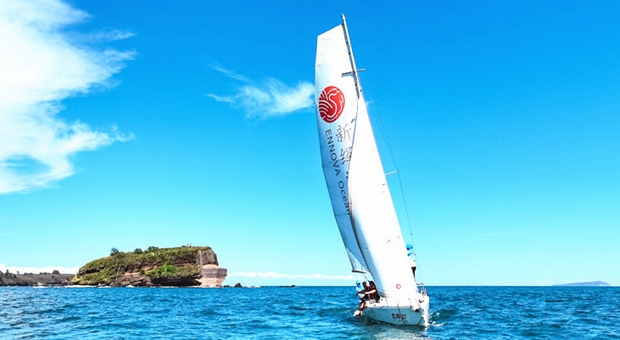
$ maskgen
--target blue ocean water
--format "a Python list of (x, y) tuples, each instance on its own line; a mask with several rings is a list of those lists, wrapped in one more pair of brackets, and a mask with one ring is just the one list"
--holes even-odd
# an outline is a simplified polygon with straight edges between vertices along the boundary
[(357, 303), (354, 287), (286, 287), (204, 289), (192, 288), (59, 288), (1, 287), (0, 292), (0, 339), (290, 339), (620, 339), (620, 287), (427, 287), (431, 300), (431, 326), (427, 328), (398, 327), (351, 317)]

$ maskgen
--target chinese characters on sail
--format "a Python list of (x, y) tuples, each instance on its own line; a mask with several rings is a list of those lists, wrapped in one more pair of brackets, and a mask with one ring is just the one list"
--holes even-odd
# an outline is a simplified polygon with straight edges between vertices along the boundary
[(338, 186), (344, 207), (347, 213), (349, 213), (347, 186), (349, 164), (351, 159), (352, 149), (352, 124), (347, 123), (343, 125), (338, 125), (334, 133), (331, 127), (324, 131), (324, 137), (329, 151), (333, 175), (338, 181)]

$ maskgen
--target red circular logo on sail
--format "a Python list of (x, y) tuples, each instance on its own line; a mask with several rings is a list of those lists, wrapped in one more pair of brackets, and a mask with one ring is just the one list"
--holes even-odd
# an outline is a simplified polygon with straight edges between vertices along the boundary
[(321, 117), (325, 122), (330, 123), (334, 122), (339, 118), (343, 111), (345, 103), (345, 99), (344, 95), (340, 89), (334, 86), (327, 86), (321, 93), (319, 97), (318, 106), (319, 113)]

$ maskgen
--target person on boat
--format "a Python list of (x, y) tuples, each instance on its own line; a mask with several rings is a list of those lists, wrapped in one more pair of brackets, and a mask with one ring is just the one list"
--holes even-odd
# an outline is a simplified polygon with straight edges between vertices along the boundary
[(368, 293), (371, 289), (367, 282), (363, 282), (362, 285), (363, 286), (361, 290), (358, 290), (358, 294), (360, 297), (360, 302), (357, 309), (356, 310), (353, 315), (356, 316), (360, 316), (362, 315), (362, 311), (365, 309), (367, 304), (370, 299), (370, 297)]
[[(407, 253), (408, 257), (410, 257), (410, 264), (412, 271), (414, 279), (415, 281), (415, 274), (417, 266), (415, 259), (415, 252), (413, 251), (413, 247), (411, 244), (407, 243), (406, 245)], [(413, 255), (413, 257), (410, 256)]]
[(380, 297), (377, 291), (377, 288), (374, 282), (375, 281), (369, 281), (369, 289), (370, 289), (368, 293), (369, 294), (369, 298), (372, 302), (373, 299), (375, 302), (379, 302)]
[(359, 280), (357, 280), (356, 283), (356, 288), (357, 294), (359, 297), (361, 299), (364, 293), (364, 288)]

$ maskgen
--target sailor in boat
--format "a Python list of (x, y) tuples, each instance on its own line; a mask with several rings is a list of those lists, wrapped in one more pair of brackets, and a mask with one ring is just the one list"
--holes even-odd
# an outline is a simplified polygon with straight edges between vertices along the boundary
[(367, 282), (363, 282), (362, 285), (363, 286), (361, 290), (358, 289), (358, 295), (360, 298), (360, 302), (357, 309), (356, 310), (353, 315), (356, 316), (360, 316), (362, 315), (362, 311), (366, 308), (366, 305), (369, 300), (369, 295), (366, 293), (369, 291), (369, 287)]
[(380, 297), (378, 293), (377, 288), (374, 282), (375, 281), (369, 281), (369, 286), (370, 290), (369, 293), (369, 297), (371, 301), (374, 300), (374, 302), (379, 302)]
[[(407, 250), (407, 254), (410, 259), (410, 264), (414, 278), (415, 280), (415, 274), (417, 266), (416, 262), (415, 261), (415, 252), (413, 251), (413, 247), (411, 244), (407, 243), (406, 246)], [(413, 254), (413, 258), (412, 256)]]
[(358, 297), (361, 299), (364, 294), (365, 289), (364, 288), (359, 280), (357, 280), (356, 283), (356, 289)]
[(369, 283), (365, 282), (362, 284), (364, 288), (363, 292), (360, 296), (360, 303), (358, 307), (354, 313), (354, 316), (361, 316), (364, 309), (371, 303), (378, 302), (379, 298), (376, 287), (373, 281), (369, 281)]

